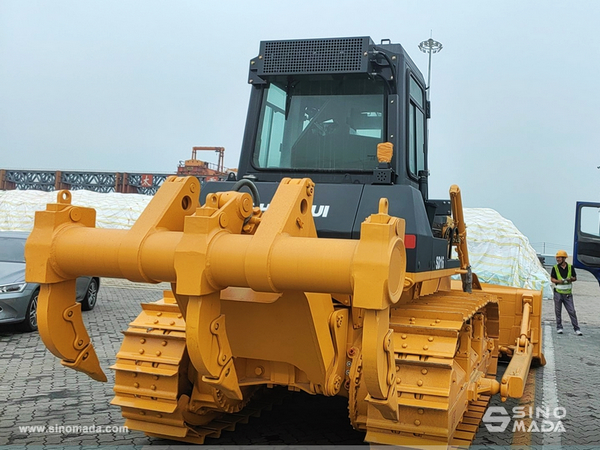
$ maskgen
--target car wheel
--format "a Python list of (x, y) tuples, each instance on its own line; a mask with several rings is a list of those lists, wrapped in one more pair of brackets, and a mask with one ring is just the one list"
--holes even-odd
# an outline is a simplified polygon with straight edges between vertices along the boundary
[(39, 291), (36, 290), (31, 297), (26, 312), (26, 316), (24, 321), (19, 324), (19, 328), (24, 331), (29, 332), (35, 331), (38, 329), (37, 316), (38, 303)]
[(81, 303), (83, 311), (88, 311), (92, 310), (95, 306), (97, 300), (98, 292), (98, 281), (94, 278), (92, 278), (89, 285), (85, 296)]

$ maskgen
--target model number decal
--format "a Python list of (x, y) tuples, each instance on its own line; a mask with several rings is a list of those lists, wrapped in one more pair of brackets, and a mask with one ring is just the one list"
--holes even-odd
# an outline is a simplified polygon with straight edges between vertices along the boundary
[(435, 270), (444, 269), (445, 265), (445, 257), (443, 256), (436, 256), (435, 263)]

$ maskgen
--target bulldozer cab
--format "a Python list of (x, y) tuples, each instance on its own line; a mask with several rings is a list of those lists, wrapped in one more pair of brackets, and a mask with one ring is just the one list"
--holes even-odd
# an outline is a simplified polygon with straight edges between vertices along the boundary
[(419, 188), (419, 174), (427, 173), (427, 135), (425, 85), (422, 75), (399, 44), (386, 43), (376, 46), (369, 37), (261, 42), (260, 55), (251, 60), (249, 81), (253, 86), (240, 163), (240, 176), (262, 181), (279, 181), (282, 176), (310, 176), (314, 182), (367, 184), (382, 183), (382, 178), (378, 176), (377, 144), (391, 142), (395, 150), (390, 165), (380, 168), (390, 170), (385, 184), (402, 184)]
[[(280, 180), (285, 177), (309, 178), (317, 184), (313, 213), (318, 234), (322, 237), (359, 239), (362, 219), (376, 212), (379, 199), (383, 197), (390, 199), (390, 214), (406, 219), (406, 232), (409, 236), (408, 271), (419, 272), (456, 267), (458, 262), (450, 258), (450, 239), (443, 236), (442, 225), (450, 214), (450, 201), (429, 201), (427, 189), (427, 117), (428, 105), (423, 77), (402, 46), (387, 41), (377, 45), (368, 37), (270, 41), (261, 41), (259, 55), (250, 61), (249, 79), (252, 89), (240, 161), (238, 178), (252, 179), (260, 193), (261, 210), (267, 208)], [(390, 142), (393, 146), (392, 157), (384, 160), (378, 157), (378, 145)], [(224, 190), (224, 184), (207, 183), (203, 188), (201, 202), (211, 193)]]
[(582, 202), (577, 202), (574, 241), (573, 264), (576, 268), (580, 268), (588, 271), (593, 274), (600, 283), (600, 203)]

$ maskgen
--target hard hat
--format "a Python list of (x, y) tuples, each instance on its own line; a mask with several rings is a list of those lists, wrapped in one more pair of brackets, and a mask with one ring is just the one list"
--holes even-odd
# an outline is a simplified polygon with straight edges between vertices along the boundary
[(567, 252), (563, 250), (559, 250), (556, 254), (556, 257), (562, 257), (566, 258), (568, 257)]

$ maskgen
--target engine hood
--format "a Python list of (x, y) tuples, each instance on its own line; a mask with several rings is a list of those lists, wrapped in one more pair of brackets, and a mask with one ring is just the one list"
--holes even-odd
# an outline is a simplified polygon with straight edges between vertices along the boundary
[(0, 261), (0, 285), (24, 282), (25, 280), (25, 263), (3, 262)]

